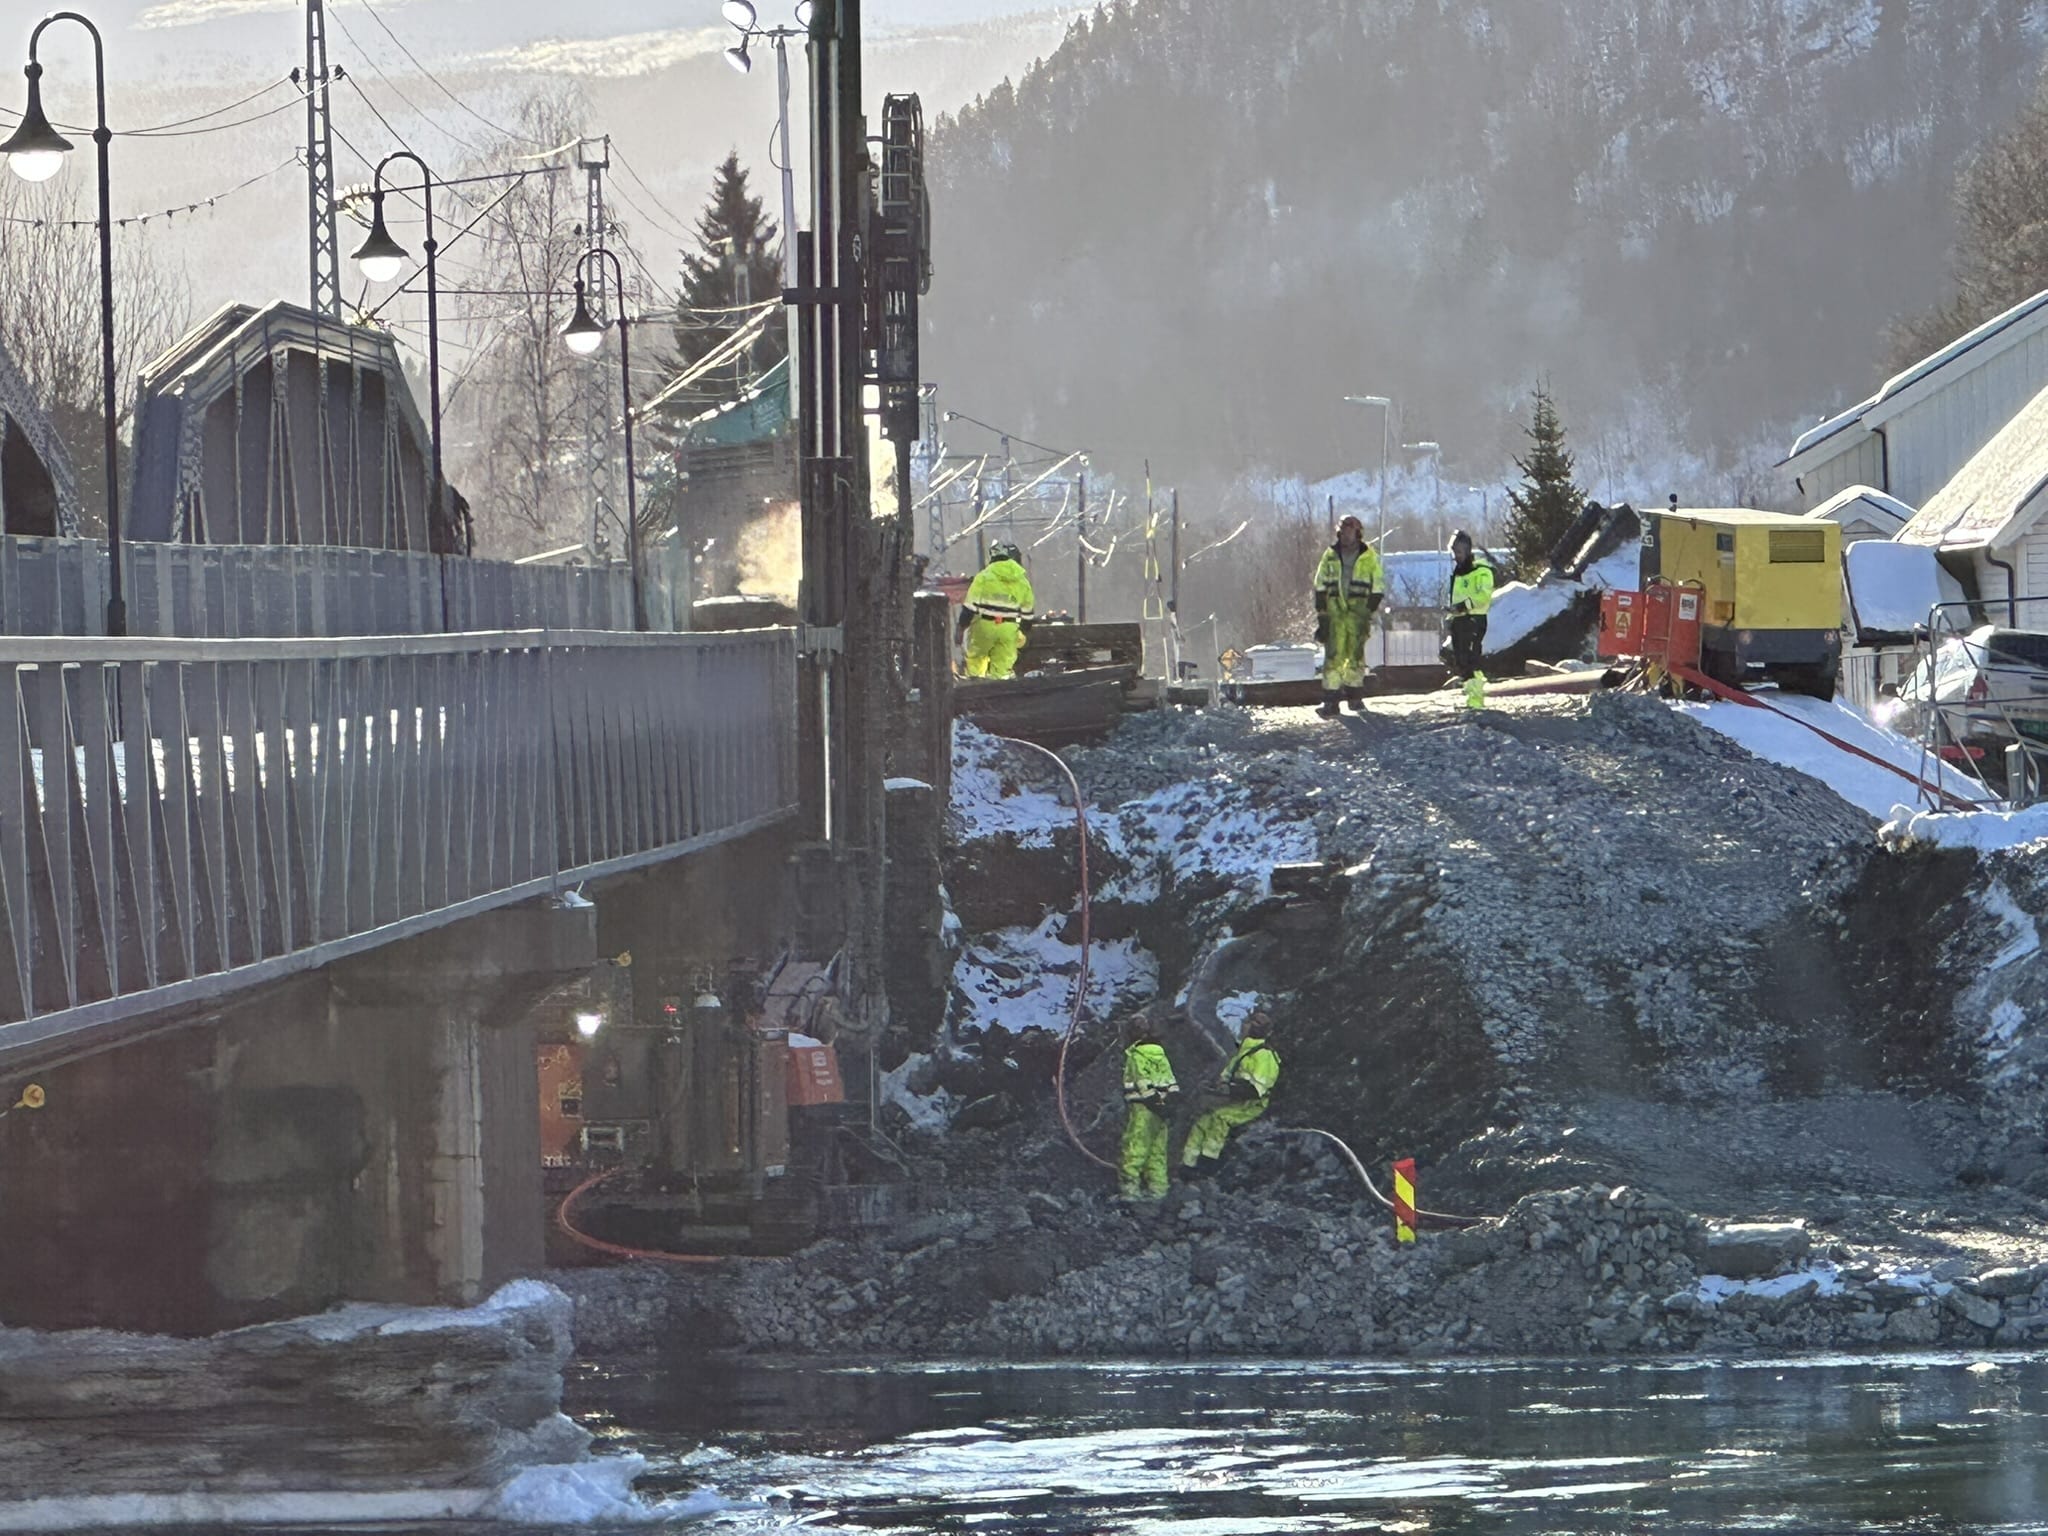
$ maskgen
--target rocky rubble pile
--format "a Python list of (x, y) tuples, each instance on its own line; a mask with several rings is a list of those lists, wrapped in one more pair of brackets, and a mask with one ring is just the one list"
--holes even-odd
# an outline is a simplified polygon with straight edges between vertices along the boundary
[(1525, 1198), (1503, 1217), (1461, 1230), (1426, 1229), (1416, 1245), (1397, 1244), (1389, 1218), (1328, 1160), (1282, 1151), (1269, 1136), (1246, 1148), (1253, 1179), (1188, 1187), (1154, 1210), (1033, 1190), (924, 1216), (886, 1242), (818, 1244), (797, 1263), (745, 1264), (716, 1275), (622, 1271), (579, 1282), (579, 1346), (603, 1354), (614, 1322), (662, 1309), (668, 1339), (772, 1354), (1024, 1358), (1534, 1354), (2020, 1346), (2048, 1335), (2048, 1263), (1943, 1278), (1857, 1262), (1840, 1243), (1820, 1243), (1799, 1223), (1712, 1225), (1645, 1190), (1584, 1187)]

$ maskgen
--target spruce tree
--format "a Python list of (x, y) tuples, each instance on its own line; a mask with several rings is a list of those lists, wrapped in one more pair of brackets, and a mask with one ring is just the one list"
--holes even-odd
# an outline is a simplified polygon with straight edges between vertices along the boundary
[(1565, 431), (1547, 387), (1539, 385), (1535, 391), (1532, 421), (1525, 431), (1532, 444), (1527, 456), (1515, 459), (1525, 478), (1521, 489), (1510, 488), (1507, 493), (1511, 506), (1506, 532), (1520, 571), (1533, 576), (1547, 568), (1551, 551), (1580, 513), (1587, 497), (1574, 481), (1575, 457), (1565, 446)]
[[(711, 195), (695, 226), (698, 250), (682, 252), (681, 299), (674, 333), (679, 364), (693, 365), (729, 340), (754, 315), (738, 312), (745, 306), (779, 301), (782, 287), (782, 260), (778, 226), (764, 215), (762, 198), (749, 195), (748, 174), (734, 149), (716, 171)], [(683, 397), (684, 415), (708, 405), (740, 396), (759, 375), (781, 360), (786, 350), (786, 327), (772, 319), (759, 338), (733, 365), (717, 367)]]

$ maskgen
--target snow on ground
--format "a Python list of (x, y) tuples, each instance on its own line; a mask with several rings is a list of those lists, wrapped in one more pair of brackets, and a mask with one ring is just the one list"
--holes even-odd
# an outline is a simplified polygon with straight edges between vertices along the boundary
[[(1923, 773), (1951, 794), (1970, 801), (1984, 801), (1988, 793), (1981, 785), (1923, 754), (1921, 744), (1883, 729), (1847, 705), (1789, 694), (1765, 693), (1771, 709), (1729, 702), (1673, 705), (1699, 723), (1737, 742), (1755, 755), (1793, 769), (1830, 786), (1842, 799), (1884, 821), (1911, 816), (1924, 801), (1914, 779)], [(1895, 766), (1898, 772), (1847, 751), (1817, 735), (1810, 724)]]
[(928, 1052), (909, 1055), (896, 1069), (881, 1075), (880, 1090), (883, 1100), (894, 1104), (903, 1110), (916, 1130), (929, 1133), (943, 1132), (950, 1123), (956, 1105), (952, 1094), (942, 1087), (926, 1095), (918, 1095), (911, 1086), (912, 1080), (930, 1060)]
[[(1784, 1275), (1748, 1280), (1735, 1280), (1712, 1274), (1700, 1277), (1694, 1291), (1699, 1301), (1715, 1307), (1741, 1294), (1771, 1299), (1791, 1295), (1811, 1283), (1817, 1296), (1839, 1296), (1849, 1285), (1836, 1264), (1821, 1261)], [(1894, 1290), (1917, 1291), (1932, 1297), (1941, 1297), (1954, 1289), (1952, 1282), (1938, 1281), (1931, 1273), (1882, 1266), (1875, 1281)]]
[(1917, 842), (1952, 848), (1967, 848), (1986, 853), (2014, 849), (2048, 840), (2048, 803), (2013, 812), (1988, 811), (1972, 813), (1923, 811), (1897, 817), (1884, 826), (1880, 835), (1890, 845)]
[[(1068, 1026), (1073, 1004), (1073, 984), (1080, 968), (1081, 948), (1058, 937), (1069, 917), (1052, 912), (1035, 928), (1015, 928), (982, 935), (968, 943), (954, 966), (949, 1024), (955, 1036), (1000, 1028), (1016, 1034), (1035, 1029), (1062, 1033)], [(1093, 1017), (1108, 1018), (1142, 1005), (1156, 995), (1159, 982), (1158, 962), (1133, 939), (1091, 944), (1086, 1008)]]
[(1582, 581), (1575, 582), (1545, 575), (1537, 584), (1511, 583), (1498, 588), (1490, 609), (1486, 646), (1489, 652), (1500, 652), (1516, 644), (1538, 628), (1567, 611), (1585, 590), (1634, 589), (1640, 581), (1640, 547), (1632, 542), (1588, 568)]
[(1275, 863), (1306, 862), (1318, 856), (1314, 827), (1260, 810), (1246, 787), (1221, 774), (1206, 783), (1181, 783), (1122, 806), (1113, 817), (1091, 818), (1091, 834), (1122, 861), (1132, 873), (1107, 884), (1097, 894), (1104, 899), (1144, 902), (1158, 900), (1166, 887), (1217, 881), (1250, 895), (1264, 895)]
[(1263, 995), (1256, 991), (1245, 991), (1223, 997), (1216, 1003), (1214, 1011), (1217, 1019), (1227, 1027), (1235, 1037), (1242, 1039), (1245, 1025), (1259, 1009), (1263, 1001)]
[(1051, 847), (1056, 830), (1073, 822), (1073, 807), (1051, 793), (1019, 788), (1006, 779), (1003, 770), (1017, 768), (1022, 754), (969, 723), (959, 722), (954, 726), (952, 810), (959, 819), (962, 838), (969, 840), (1013, 833), (1022, 847)]

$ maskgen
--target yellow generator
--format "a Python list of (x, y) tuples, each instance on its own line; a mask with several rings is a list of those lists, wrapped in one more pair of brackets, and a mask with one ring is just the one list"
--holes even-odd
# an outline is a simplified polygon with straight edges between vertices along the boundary
[(1833, 522), (1747, 509), (1674, 510), (1646, 513), (1640, 570), (1645, 589), (1658, 580), (1702, 593), (1701, 670), (1729, 686), (1741, 686), (1760, 676), (1789, 690), (1829, 699), (1835, 694), (1840, 661), (1843, 614), (1841, 527)]

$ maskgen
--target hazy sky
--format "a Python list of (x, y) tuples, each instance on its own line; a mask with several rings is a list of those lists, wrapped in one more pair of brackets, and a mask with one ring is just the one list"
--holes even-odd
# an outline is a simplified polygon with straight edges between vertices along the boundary
[[(645, 56), (710, 49), (723, 28), (713, 0), (478, 0), (374, 0), (374, 5), (424, 59), (436, 64), (530, 62), (518, 56), (534, 44), (629, 39), (647, 46), (599, 50), (594, 64), (608, 55), (624, 66), (645, 68)], [(241, 75), (272, 60), (294, 58), (302, 48), (301, 5), (295, 0), (101, 0), (88, 11), (109, 36), (109, 72), (118, 79), (158, 78), (167, 70), (205, 76)], [(875, 0), (863, 12), (870, 33), (939, 27), (1046, 8), (1029, 0)], [(329, 0), (338, 42), (343, 26), (377, 32), (369, 0)], [(26, 32), (39, 5), (0, 6), (16, 22), (0, 24), (0, 48), (11, 30)], [(779, 20), (780, 0), (756, 0), (764, 22)], [(531, 62), (562, 56), (552, 49)]]

